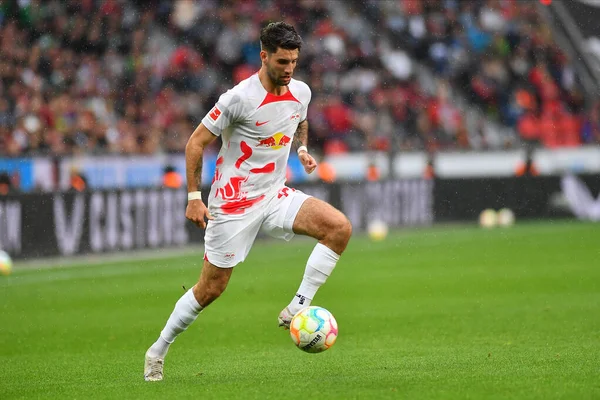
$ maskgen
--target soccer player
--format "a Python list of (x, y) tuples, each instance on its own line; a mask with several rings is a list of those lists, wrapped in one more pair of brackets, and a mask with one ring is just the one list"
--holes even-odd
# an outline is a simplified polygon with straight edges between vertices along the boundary
[[(186, 147), (186, 168), (188, 195), (186, 217), (205, 231), (204, 263), (198, 282), (180, 298), (156, 342), (146, 351), (144, 377), (148, 381), (163, 380), (163, 363), (170, 345), (196, 319), (200, 312), (221, 295), (227, 286), (234, 267), (246, 258), (260, 229), (273, 237), (289, 240), (296, 234), (307, 235), (319, 240), (308, 259), (302, 281), (296, 294), (278, 316), (279, 326), (288, 329), (291, 319), (300, 309), (309, 306), (317, 291), (331, 273), (350, 239), (352, 227), (348, 219), (339, 211), (327, 203), (285, 185), (287, 163), (291, 145), (296, 145), (299, 158), (307, 173), (312, 173), (318, 164), (307, 150), (307, 108), (312, 95), (308, 85), (292, 78), (303, 42), (292, 25), (282, 22), (274, 22), (263, 28), (260, 35), (262, 64), (258, 73), (243, 81), (222, 95), (190, 137)], [(207, 208), (200, 195), (204, 148), (218, 136), (222, 137), (222, 146), (218, 156)]]

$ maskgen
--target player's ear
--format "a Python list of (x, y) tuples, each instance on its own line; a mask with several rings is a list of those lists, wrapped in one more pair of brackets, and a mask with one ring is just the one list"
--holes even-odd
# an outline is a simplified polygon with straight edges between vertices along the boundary
[(267, 58), (268, 54), (266, 50), (261, 50), (260, 53), (260, 57), (262, 62), (265, 63), (267, 62)]

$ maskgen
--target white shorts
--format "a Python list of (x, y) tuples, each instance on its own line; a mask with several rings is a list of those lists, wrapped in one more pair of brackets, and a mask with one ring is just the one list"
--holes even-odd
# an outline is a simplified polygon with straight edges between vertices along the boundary
[(222, 214), (217, 215), (214, 220), (209, 220), (205, 233), (205, 251), (204, 258), (217, 267), (230, 268), (245, 260), (260, 230), (272, 237), (289, 241), (294, 235), (292, 228), (297, 214), (305, 200), (312, 196), (291, 188), (284, 188), (270, 199), (265, 199), (266, 203), (260, 202), (257, 207), (245, 213), (242, 217), (230, 218), (226, 215)]

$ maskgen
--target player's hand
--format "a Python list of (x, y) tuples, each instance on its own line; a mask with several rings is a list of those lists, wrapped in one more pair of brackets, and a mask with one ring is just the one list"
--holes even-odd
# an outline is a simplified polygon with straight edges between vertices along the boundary
[(305, 151), (301, 151), (298, 157), (304, 168), (307, 173), (310, 174), (314, 171), (317, 166), (317, 162), (316, 161), (309, 153)]
[(214, 218), (210, 213), (205, 205), (201, 199), (189, 201), (186, 208), (186, 218), (202, 229), (206, 228), (206, 224), (205, 218), (209, 220), (213, 220)]

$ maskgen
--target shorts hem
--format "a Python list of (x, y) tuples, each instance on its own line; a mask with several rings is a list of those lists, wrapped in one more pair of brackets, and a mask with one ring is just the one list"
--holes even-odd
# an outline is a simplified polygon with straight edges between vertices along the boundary
[[(220, 265), (217, 264), (209, 259), (207, 252), (205, 250), (204, 256), (204, 260), (207, 261), (214, 266), (218, 268), (225, 269), (229, 269), (234, 267), (238, 264), (242, 262), (243, 261), (234, 261), (234, 263), (229, 263), (232, 265), (224, 265), (217, 261)], [(212, 257), (210, 258), (213, 260), (216, 258)]]

